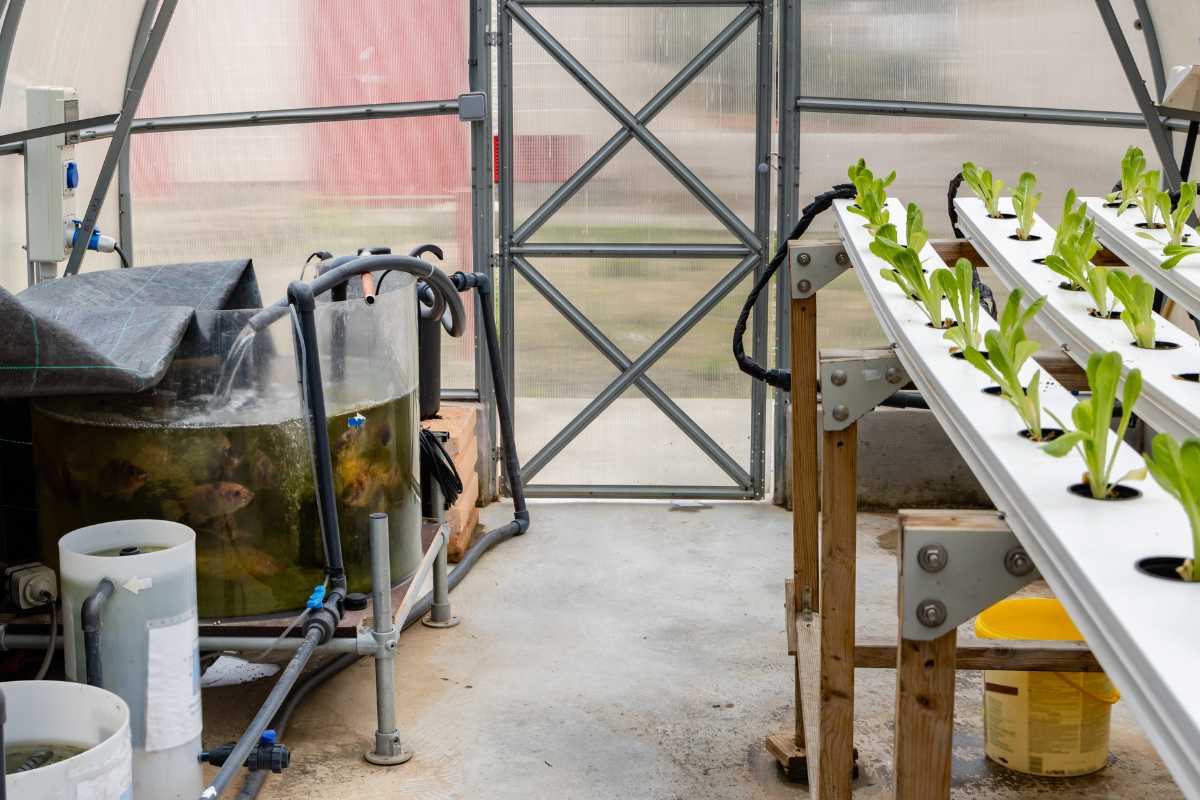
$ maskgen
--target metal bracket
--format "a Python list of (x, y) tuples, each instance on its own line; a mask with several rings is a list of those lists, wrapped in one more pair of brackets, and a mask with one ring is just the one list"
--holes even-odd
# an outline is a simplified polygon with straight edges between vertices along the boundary
[(791, 293), (791, 299), (808, 299), (850, 267), (850, 260), (841, 243), (813, 244), (793, 241), (788, 243), (789, 284)]
[(461, 121), (482, 121), (486, 120), (487, 102), (487, 95), (482, 92), (471, 92), (458, 95), (458, 116)]
[(827, 431), (845, 430), (910, 381), (895, 352), (890, 347), (861, 350), (825, 350), (820, 352), (820, 380), (823, 429)]
[(929, 528), (902, 526), (900, 546), (901, 567), (902, 637), (909, 640), (930, 641), (957, 627), (994, 603), (1010, 595), (1040, 576), (1036, 566), (1016, 537), (997, 516), (995, 524), (969, 527), (952, 527), (941, 525)]

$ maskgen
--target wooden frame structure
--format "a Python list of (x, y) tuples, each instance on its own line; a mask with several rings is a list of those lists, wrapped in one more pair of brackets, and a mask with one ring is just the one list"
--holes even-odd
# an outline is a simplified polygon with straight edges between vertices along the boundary
[[(857, 419), (835, 429), (824, 423), (819, 396), (822, 357), (817, 348), (817, 291), (797, 298), (794, 286), (790, 309), (792, 493), (793, 501), (793, 574), (785, 589), (789, 653), (795, 658), (795, 724), (792, 730), (767, 736), (766, 746), (792, 779), (808, 782), (813, 799), (849, 800), (858, 770), (853, 740), (854, 668), (893, 668), (897, 676), (893, 762), (894, 797), (898, 800), (935, 800), (949, 797), (955, 678), (956, 670), (1101, 671), (1093, 655), (1084, 643), (1000, 642), (959, 644), (954, 627), (930, 641), (905, 638), (900, 609), (906, 608), (901, 573), (897, 638), (855, 641), (855, 602), (857, 515)], [(1012, 536), (996, 512), (901, 511), (898, 569), (903, 570), (906, 530), (936, 531), (950, 538), (960, 531)], [(1080, 383), (1080, 370), (1060, 355), (1048, 359), (1042, 365), (1068, 385)], [(936, 243), (936, 249), (983, 263), (967, 242)], [(810, 263), (811, 246), (790, 242), (788, 263)], [(818, 435), (822, 437), (823, 464), (818, 462)]]

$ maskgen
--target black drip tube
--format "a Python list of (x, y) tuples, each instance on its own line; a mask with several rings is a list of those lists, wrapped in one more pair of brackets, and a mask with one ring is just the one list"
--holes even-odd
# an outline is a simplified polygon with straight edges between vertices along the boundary
[[(457, 272), (450, 279), (450, 291), (454, 293), (472, 288), (476, 290), (483, 320), (507, 475), (514, 508), (514, 520), (489, 531), (476, 541), (448, 575), (448, 590), (453, 591), (483, 555), (495, 546), (528, 530), (530, 522), (517, 455), (511, 409), (500, 356), (490, 278), (486, 274)], [(309, 694), (362, 657), (356, 654), (345, 654), (334, 659), (298, 683), (285, 704), (279, 705), (272, 724), (281, 739), (292, 715)], [(235, 800), (256, 800), (267, 778), (266, 771), (256, 771), (248, 774)], [(432, 607), (432, 593), (428, 593), (414, 605), (402, 626), (405, 630), (424, 616)], [(231, 757), (227, 764), (240, 762)]]
[(101, 580), (94, 591), (87, 597), (82, 605), (80, 614), (85, 660), (85, 679), (87, 684), (103, 688), (101, 628), (101, 617), (105, 605), (116, 587), (109, 578)]

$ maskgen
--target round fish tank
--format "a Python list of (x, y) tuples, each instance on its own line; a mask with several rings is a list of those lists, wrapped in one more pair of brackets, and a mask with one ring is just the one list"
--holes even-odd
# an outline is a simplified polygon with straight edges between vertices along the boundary
[[(58, 538), (77, 528), (118, 519), (161, 518), (183, 523), (196, 530), (197, 590), (200, 617), (207, 619), (281, 614), (301, 608), (314, 586), (324, 581), (325, 557), (317, 504), (308, 425), (302, 407), (292, 317), (289, 313), (259, 332), (245, 325), (249, 312), (212, 312), (198, 315), (162, 381), (151, 391), (135, 395), (80, 396), (36, 401), (33, 411), (33, 440), (38, 478), (39, 539), (44, 560), (56, 565)], [(421, 558), (415, 279), (399, 272), (388, 277), (388, 291), (369, 304), (360, 299), (321, 303), (317, 309), (317, 326), (340, 532), (351, 591), (371, 591), (368, 522), (373, 511), (389, 514), (392, 578), (401, 582), (413, 573)]]

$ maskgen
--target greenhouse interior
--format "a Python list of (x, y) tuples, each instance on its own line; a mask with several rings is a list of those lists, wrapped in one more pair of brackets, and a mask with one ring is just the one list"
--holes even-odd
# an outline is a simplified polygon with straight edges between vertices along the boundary
[(0, 800), (453, 799), (945, 800), (1200, 798), (1200, 458), (1200, 165), (1200, 8), (1180, 0), (355, 0), (0, 0), (0, 796)]

